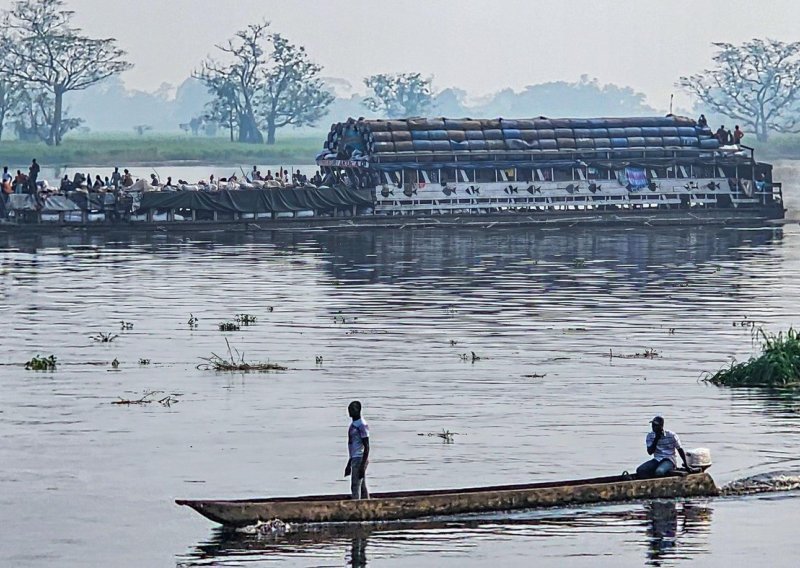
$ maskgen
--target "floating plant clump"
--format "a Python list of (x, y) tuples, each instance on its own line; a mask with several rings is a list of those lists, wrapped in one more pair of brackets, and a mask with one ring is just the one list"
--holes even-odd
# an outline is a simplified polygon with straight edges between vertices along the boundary
[(776, 335), (766, 333), (760, 328), (756, 335), (762, 338), (761, 355), (751, 358), (745, 362), (732, 362), (730, 366), (706, 377), (705, 381), (718, 386), (741, 387), (800, 387), (800, 332), (791, 328), (786, 332), (781, 332)]

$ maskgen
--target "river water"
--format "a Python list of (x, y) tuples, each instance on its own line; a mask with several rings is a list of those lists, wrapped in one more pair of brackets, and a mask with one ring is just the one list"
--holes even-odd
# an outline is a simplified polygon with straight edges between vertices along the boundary
[[(754, 353), (754, 328), (778, 331), (798, 324), (797, 296), (800, 289), (800, 225), (761, 228), (402, 230), (302, 233), (0, 237), (0, 517), (0, 566), (485, 566), (670, 566), (795, 565), (800, 551), (794, 523), (800, 515), (799, 493), (564, 509), (380, 526), (293, 532), (282, 536), (226, 535), (191, 510), (173, 505), (175, 498), (226, 498), (348, 491), (344, 477), (348, 401), (362, 399), (374, 446), (368, 480), (373, 491), (543, 481), (617, 473), (645, 460), (644, 437), (653, 414), (662, 414), (688, 447), (711, 447), (717, 484), (777, 471), (800, 475), (800, 397), (787, 393), (719, 389), (700, 382), (702, 374)], [(226, 354), (226, 339), (249, 360), (270, 360), (290, 368), (278, 374), (221, 374), (196, 368), (211, 353)], [(174, 395), (178, 403), (120, 406), (112, 401), (138, 398), (151, 389)], [(36, 354), (58, 357), (56, 372), (24, 371), (22, 364)], [(240, 313), (256, 315), (255, 325), (220, 333), (218, 325)], [(455, 433), (452, 444), (430, 435), (445, 429)], [(91, 339), (100, 332), (119, 335), (108, 344)], [(633, 355), (655, 348), (657, 358), (608, 357)]]

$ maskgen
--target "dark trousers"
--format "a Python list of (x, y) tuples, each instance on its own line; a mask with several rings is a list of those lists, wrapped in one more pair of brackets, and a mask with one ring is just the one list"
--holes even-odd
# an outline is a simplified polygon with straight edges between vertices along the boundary
[(351, 496), (353, 500), (365, 499), (369, 499), (369, 494), (366, 483), (366, 473), (363, 478), (359, 476), (362, 459), (360, 458), (352, 458), (350, 462), (351, 466)]

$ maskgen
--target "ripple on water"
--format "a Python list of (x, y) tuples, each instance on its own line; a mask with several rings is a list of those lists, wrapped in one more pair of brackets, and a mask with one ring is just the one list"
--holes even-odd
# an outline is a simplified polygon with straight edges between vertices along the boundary
[[(346, 233), (117, 237), (110, 244), (88, 235), (0, 241), (0, 337), (7, 338), (0, 359), (0, 520), (18, 527), (10, 551), (0, 545), (0, 558), (36, 565), (34, 553), (59, 556), (65, 565), (107, 564), (162, 563), (185, 544), (204, 540), (208, 526), (170, 505), (175, 497), (243, 497), (347, 490), (341, 476), (348, 400), (363, 399), (374, 437), (374, 459), (370, 474), (373, 488), (416, 489), (572, 478), (630, 469), (643, 459), (647, 420), (661, 412), (687, 445), (712, 447), (715, 479), (721, 483), (773, 469), (800, 469), (791, 449), (800, 441), (798, 399), (792, 393), (734, 392), (702, 384), (701, 373), (754, 352), (750, 329), (732, 325), (746, 317), (773, 331), (797, 323), (785, 299), (798, 296), (798, 227), (752, 231), (722, 229), (515, 231), (361, 231)], [(409, 566), (443, 554), (443, 565), (495, 559), (508, 565), (523, 562), (533, 547), (543, 565), (580, 564), (615, 557), (640, 565), (664, 554), (668, 561), (703, 554), (709, 565), (730, 560), (698, 532), (682, 529), (696, 521), (690, 505), (667, 511), (666, 537), (652, 536), (653, 516), (646, 506), (565, 514), (565, 520), (535, 515), (516, 524), (506, 519), (371, 532), (363, 542), (350, 534), (319, 540), (300, 538), (268, 546), (212, 540), (184, 560), (198, 566), (274, 561), (339, 564), (366, 543), (370, 560)], [(195, 366), (212, 352), (224, 354), (226, 338), (249, 358), (283, 362), (291, 368), (283, 374), (249, 375), (204, 373)], [(176, 405), (121, 408), (109, 402), (151, 389), (181, 394)], [(26, 373), (20, 365), (36, 354), (56, 354), (61, 365), (55, 373)], [(224, 334), (216, 326), (243, 311), (258, 316), (257, 324)], [(719, 532), (735, 543), (726, 514), (737, 506), (728, 502), (717, 509)], [(765, 523), (777, 513), (772, 502), (750, 507)], [(444, 430), (460, 433), (452, 445), (420, 434)], [(115, 547), (103, 547), (85, 537), (100, 528)], [(655, 348), (658, 358), (611, 358), (608, 352), (628, 356)], [(97, 331), (120, 335), (104, 345), (89, 339)], [(200, 319), (195, 329), (186, 324), (191, 313)], [(669, 535), (675, 517), (680, 520), (677, 536)], [(133, 330), (120, 330), (120, 321), (134, 322)], [(107, 372), (113, 359), (120, 361), (118, 372)], [(481, 360), (460, 359), (474, 350)]]

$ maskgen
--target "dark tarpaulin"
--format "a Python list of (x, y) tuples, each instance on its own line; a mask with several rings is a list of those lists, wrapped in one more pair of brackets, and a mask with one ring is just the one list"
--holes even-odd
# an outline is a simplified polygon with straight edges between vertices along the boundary
[(73, 202), (82, 210), (94, 210), (101, 211), (109, 208), (113, 208), (115, 203), (115, 196), (111, 193), (88, 193), (77, 191), (67, 193), (67, 197)]
[(308, 210), (324, 211), (344, 207), (373, 205), (373, 197), (371, 189), (325, 188), (303, 188), (299, 189), (274, 188), (270, 189), (238, 190), (225, 190), (214, 192), (191, 191), (171, 192), (146, 192), (142, 196), (139, 212), (158, 209), (185, 209), (244, 213), (289, 212)]

